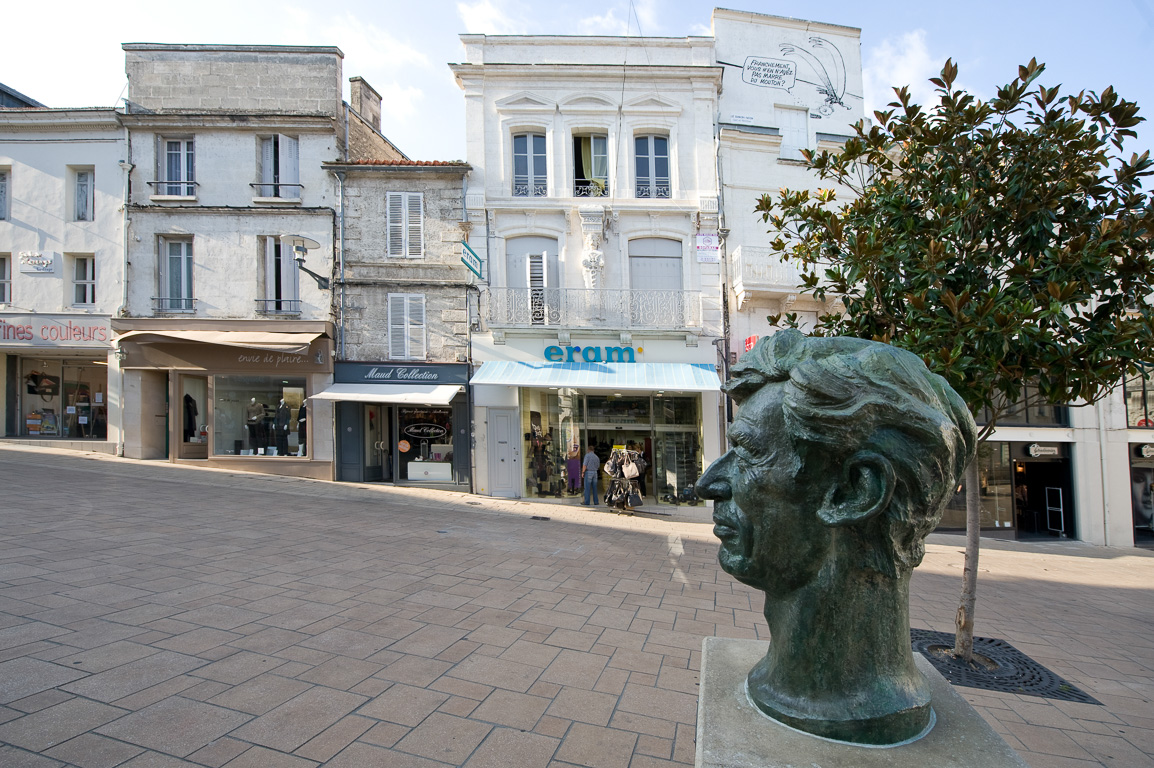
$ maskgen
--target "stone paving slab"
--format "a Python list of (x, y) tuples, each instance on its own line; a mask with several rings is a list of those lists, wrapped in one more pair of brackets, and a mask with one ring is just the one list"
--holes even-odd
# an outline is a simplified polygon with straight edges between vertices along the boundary
[[(405, 766), (648, 768), (692, 765), (701, 641), (704, 636), (768, 639), (758, 595), (720, 572), (707, 507), (666, 508), (673, 515), (624, 517), (586, 508), (399, 487), (350, 485), (191, 467), (0, 443), (0, 766), (258, 767)], [(1096, 706), (970, 689), (957, 689), (1033, 768), (1154, 765), (1154, 553), (1062, 542), (1027, 544), (988, 541), (984, 545), (977, 620), (979, 635), (1003, 638), (1104, 703)], [(962, 538), (934, 535), (912, 583), (913, 626), (951, 632), (961, 573)]]

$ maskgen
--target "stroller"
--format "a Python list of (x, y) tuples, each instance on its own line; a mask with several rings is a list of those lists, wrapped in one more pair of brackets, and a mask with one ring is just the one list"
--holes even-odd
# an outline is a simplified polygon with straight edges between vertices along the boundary
[(617, 509), (619, 513), (630, 514), (643, 503), (637, 478), (643, 474), (647, 466), (639, 451), (615, 448), (603, 469), (611, 478), (604, 497), (608, 507)]

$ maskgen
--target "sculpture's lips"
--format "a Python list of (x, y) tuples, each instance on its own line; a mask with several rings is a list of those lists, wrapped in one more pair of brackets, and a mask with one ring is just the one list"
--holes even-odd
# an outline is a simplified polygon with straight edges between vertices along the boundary
[(722, 539), (738, 535), (739, 522), (733, 518), (727, 509), (721, 505), (717, 505), (712, 516), (715, 525), (713, 529), (713, 534), (717, 537)]

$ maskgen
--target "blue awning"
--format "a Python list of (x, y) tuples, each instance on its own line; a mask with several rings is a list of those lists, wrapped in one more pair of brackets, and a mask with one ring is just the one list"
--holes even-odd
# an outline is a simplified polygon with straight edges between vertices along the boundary
[(688, 391), (703, 392), (720, 390), (720, 381), (713, 365), (705, 364), (669, 363), (609, 363), (485, 362), (470, 380), (470, 385), (492, 385), (547, 388), (551, 387), (593, 390)]

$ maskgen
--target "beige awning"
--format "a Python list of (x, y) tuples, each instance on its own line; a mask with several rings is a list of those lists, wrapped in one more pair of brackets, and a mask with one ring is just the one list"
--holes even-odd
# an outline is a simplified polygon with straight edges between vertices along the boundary
[(149, 331), (130, 331), (119, 336), (117, 341), (132, 341), (140, 343), (194, 342), (299, 354), (306, 354), (312, 342), (323, 334), (317, 333), (301, 333), (237, 331), (175, 330)]
[(418, 384), (392, 385), (361, 383), (356, 384), (346, 383), (332, 385), (322, 392), (312, 395), (311, 399), (342, 401), (423, 405), (448, 405), (457, 394), (463, 390), (462, 385), (424, 385)]

